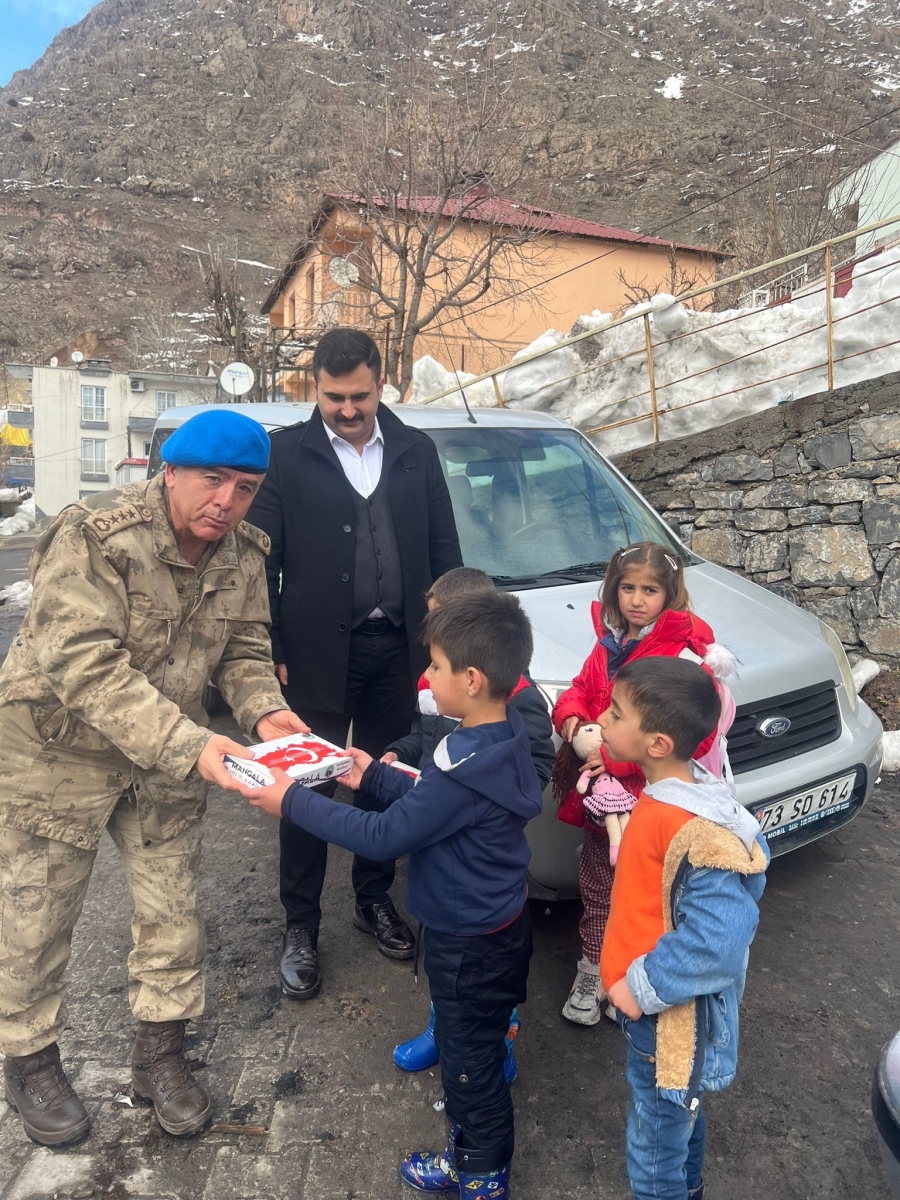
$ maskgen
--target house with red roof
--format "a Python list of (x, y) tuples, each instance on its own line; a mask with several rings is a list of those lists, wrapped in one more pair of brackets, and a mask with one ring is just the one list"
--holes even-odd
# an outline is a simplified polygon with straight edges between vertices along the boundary
[[(342, 324), (368, 329), (379, 344), (387, 345), (394, 317), (382, 297), (401, 294), (400, 270), (385, 244), (394, 228), (401, 232), (405, 223), (433, 230), (445, 243), (428, 281), (426, 303), (461, 281), (469, 265), (500, 239), (504, 239), (503, 252), (494, 258), (490, 280), (481, 275), (470, 287), (471, 301), (443, 312), (417, 337), (415, 357), (429, 354), (450, 369), (479, 373), (502, 365), (550, 327), (568, 333), (578, 316), (596, 311), (619, 313), (637, 298), (663, 291), (682, 291), (714, 281), (719, 263), (729, 256), (707, 247), (681, 243), (503, 199), (481, 184), (455, 197), (391, 195), (389, 199), (326, 193), (308, 223), (302, 238), (261, 308), (281, 337), (312, 344), (325, 329)], [(283, 373), (279, 386), (289, 393), (306, 394), (303, 365), (296, 374)], [(299, 354), (300, 365), (309, 355)]]

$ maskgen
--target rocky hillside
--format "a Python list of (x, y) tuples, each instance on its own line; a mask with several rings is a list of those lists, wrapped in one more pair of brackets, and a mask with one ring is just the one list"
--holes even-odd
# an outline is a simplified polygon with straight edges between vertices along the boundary
[[(60, 351), (86, 330), (118, 354), (130, 325), (154, 302), (191, 309), (199, 306), (196, 257), (182, 247), (236, 246), (239, 257), (278, 268), (288, 256), (318, 180), (332, 163), (338, 130), (361, 105), (372, 105), (413, 60), (445, 82), (483, 62), (485, 39), (521, 94), (553, 115), (539, 170), (552, 177), (569, 208), (594, 219), (728, 248), (768, 202), (757, 187), (732, 200), (725, 195), (800, 150), (825, 147), (815, 163), (834, 174), (897, 136), (896, 102), (900, 85), (893, 48), (894, 0), (832, 0), (818, 7), (801, 0), (740, 0), (726, 5), (705, 0), (534, 0), (529, 4), (468, 0), (462, 8), (440, 0), (102, 0), (80, 24), (62, 32), (35, 66), (16, 75), (0, 95), (0, 355), (16, 359)], [(253, 265), (246, 268), (248, 300), (262, 299), (273, 272)], [(784, 192), (795, 175), (778, 177)], [(799, 181), (798, 194), (818, 188)]]

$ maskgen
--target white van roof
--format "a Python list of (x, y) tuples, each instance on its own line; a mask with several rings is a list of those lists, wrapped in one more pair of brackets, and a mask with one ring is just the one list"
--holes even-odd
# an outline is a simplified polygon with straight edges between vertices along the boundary
[[(159, 417), (155, 429), (174, 429), (192, 417), (213, 407), (228, 408), (256, 420), (268, 430), (290, 426), (307, 420), (315, 408), (313, 403), (237, 403), (217, 406), (204, 405), (184, 406), (169, 409)], [(463, 427), (470, 424), (466, 410), (461, 407), (443, 407), (412, 404), (391, 404), (389, 409), (405, 423), (418, 429)], [(572, 428), (564, 422), (545, 413), (508, 409), (473, 408), (476, 425), (491, 427), (533, 427)]]

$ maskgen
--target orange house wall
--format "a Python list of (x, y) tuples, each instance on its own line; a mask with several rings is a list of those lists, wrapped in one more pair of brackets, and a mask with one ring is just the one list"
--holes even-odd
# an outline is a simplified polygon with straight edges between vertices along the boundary
[[(464, 322), (451, 310), (438, 317), (442, 331), (428, 330), (418, 340), (417, 358), (426, 352), (448, 367), (454, 366), (476, 372), (503, 364), (514, 353), (551, 328), (567, 333), (580, 315), (594, 311), (615, 312), (627, 305), (626, 291), (637, 284), (651, 291), (669, 291), (670, 264), (668, 249), (588, 238), (551, 236), (516, 250), (503, 267), (519, 296), (494, 303), (490, 292), (465, 311)], [(304, 257), (269, 313), (272, 326), (291, 325), (292, 297), (296, 303), (297, 325), (314, 329), (316, 312), (339, 290), (327, 273), (330, 257), (350, 254), (365, 232), (348, 214), (333, 214), (322, 229), (315, 248)], [(679, 252), (676, 260), (685, 277), (695, 279), (694, 287), (715, 281), (717, 261), (710, 256)], [(454, 255), (463, 260), (470, 258), (480, 228), (474, 224), (453, 231)], [(339, 313), (339, 323), (371, 328), (369, 314), (351, 301)], [(315, 272), (315, 312), (310, 314), (307, 301), (307, 273), (312, 268)], [(392, 285), (390, 259), (383, 268), (388, 291)], [(286, 390), (295, 391), (290, 376), (284, 380)], [(295, 376), (298, 387), (303, 376)]]

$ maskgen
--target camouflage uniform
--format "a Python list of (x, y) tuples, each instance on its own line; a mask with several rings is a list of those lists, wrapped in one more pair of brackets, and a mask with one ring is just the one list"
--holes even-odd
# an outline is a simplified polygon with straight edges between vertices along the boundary
[(37, 541), (29, 570), (34, 586), (33, 599), (0, 675), (0, 1052), (17, 1055), (31, 1054), (56, 1041), (65, 1023), (63, 976), (101, 833), (107, 827), (124, 859), (134, 902), (134, 949), (129, 959), (129, 1000), (137, 1019), (159, 1022), (195, 1016), (203, 1010), (204, 936), (196, 905), (201, 820), (207, 786), (193, 768), (209, 737), (201, 694), (212, 680), (248, 734), (263, 715), (286, 707), (275, 679), (267, 630), (269, 618), (264, 566), (268, 537), (246, 522), (214, 544), (196, 569), (181, 556), (170, 521), (162, 476), (70, 505)]

